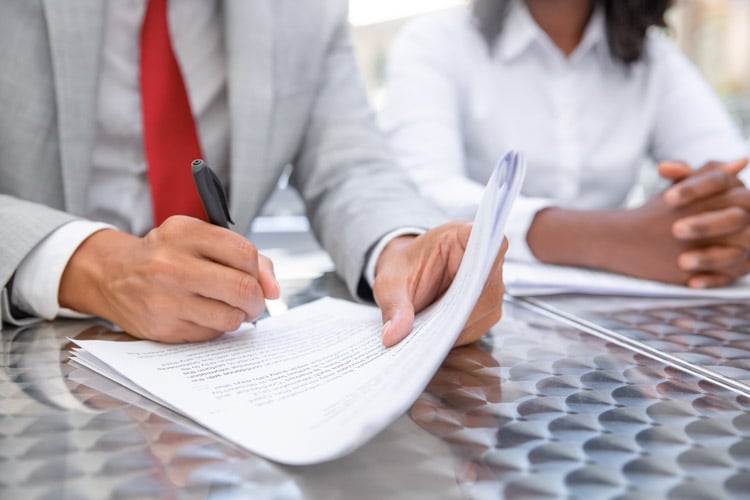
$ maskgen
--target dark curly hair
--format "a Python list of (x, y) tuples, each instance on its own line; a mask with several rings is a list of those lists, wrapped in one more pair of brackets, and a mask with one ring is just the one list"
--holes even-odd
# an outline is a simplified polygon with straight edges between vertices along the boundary
[[(626, 64), (632, 63), (640, 59), (642, 52), (647, 29), (652, 26), (666, 28), (664, 17), (666, 10), (672, 5), (672, 0), (594, 0), (604, 6), (608, 44), (612, 55)], [(501, 32), (505, 18), (512, 0), (473, 0), (473, 9), (478, 28), (480, 32), (487, 42), (491, 46)]]

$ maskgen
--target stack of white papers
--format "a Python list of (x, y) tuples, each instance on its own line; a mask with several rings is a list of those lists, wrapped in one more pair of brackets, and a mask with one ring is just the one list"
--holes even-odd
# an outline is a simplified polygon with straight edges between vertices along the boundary
[(653, 297), (694, 298), (741, 299), (750, 298), (750, 277), (746, 277), (729, 286), (709, 289), (695, 289), (604, 272), (571, 267), (547, 265), (534, 262), (506, 261), (503, 270), (503, 275), (507, 293), (518, 296), (527, 296), (572, 293)]
[(503, 239), (503, 232), (511, 204), (521, 187), (526, 167), (520, 154), (511, 152), (499, 162), (484, 192), (463, 260), (452, 285), (440, 300), (418, 315), (412, 332), (404, 341), (387, 350), (380, 341), (381, 317), (378, 308), (327, 298), (243, 327), (216, 340), (204, 343), (169, 345), (152, 342), (77, 341), (72, 361), (98, 372), (163, 405), (167, 406), (243, 447), (265, 457), (288, 464), (308, 464), (338, 458), (363, 444), (409, 408), (426, 386), (459, 335), (480, 294)]

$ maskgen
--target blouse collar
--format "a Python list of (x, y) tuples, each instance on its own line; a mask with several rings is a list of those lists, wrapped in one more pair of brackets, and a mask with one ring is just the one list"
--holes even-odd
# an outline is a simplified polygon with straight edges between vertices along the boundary
[[(495, 51), (504, 62), (508, 62), (522, 55), (532, 44), (537, 43), (563, 57), (562, 53), (533, 18), (528, 9), (524, 0), (513, 0), (511, 4), (501, 34), (496, 42)], [(606, 34), (606, 28), (603, 8), (597, 3), (591, 18), (587, 24), (582, 40), (570, 56), (571, 60), (581, 57), (590, 50), (600, 47), (608, 54)]]

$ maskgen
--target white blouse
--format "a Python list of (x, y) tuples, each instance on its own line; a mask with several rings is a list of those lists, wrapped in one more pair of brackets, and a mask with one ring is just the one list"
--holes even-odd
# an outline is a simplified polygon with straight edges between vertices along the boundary
[(583, 209), (608, 209), (622, 207), (645, 161), (682, 160), (696, 168), (711, 160), (728, 160), (748, 156), (747, 147), (718, 98), (689, 61), (669, 40), (657, 34), (648, 34), (642, 60), (628, 67), (612, 59), (608, 48), (603, 10), (596, 10), (577, 49), (567, 58), (534, 21), (522, 0), (514, 2), (492, 53), (476, 28), (470, 8), (462, 6), (426, 16), (409, 23), (398, 36), (390, 56), (382, 122), (396, 155), (418, 184), (422, 192), (454, 217), (472, 217), (481, 193), (498, 157), (511, 148), (524, 152), (528, 163), (527, 178), (509, 221), (510, 258), (534, 259), (526, 243), (526, 233), (537, 211), (549, 206)]

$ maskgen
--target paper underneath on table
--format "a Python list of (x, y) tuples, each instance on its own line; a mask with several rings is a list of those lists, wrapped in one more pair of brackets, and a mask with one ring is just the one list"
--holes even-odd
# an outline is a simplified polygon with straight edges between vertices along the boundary
[(507, 293), (518, 296), (529, 296), (571, 293), (652, 297), (737, 299), (750, 299), (750, 277), (746, 277), (729, 286), (709, 289), (694, 289), (682, 286), (672, 285), (605, 272), (572, 267), (548, 265), (536, 262), (506, 261), (502, 270)]

